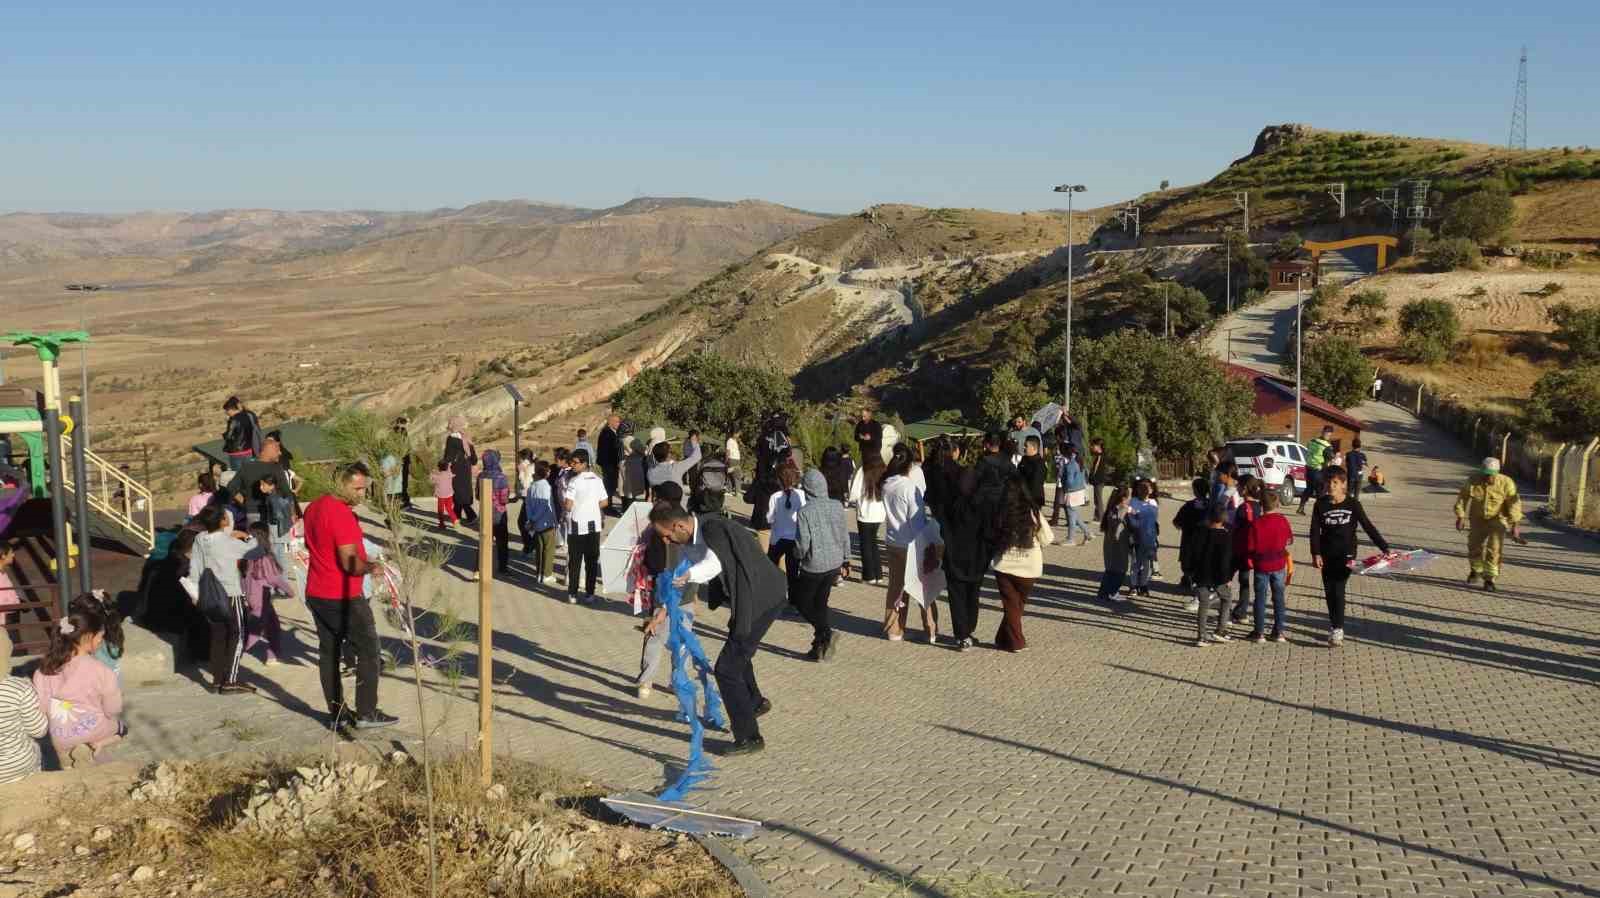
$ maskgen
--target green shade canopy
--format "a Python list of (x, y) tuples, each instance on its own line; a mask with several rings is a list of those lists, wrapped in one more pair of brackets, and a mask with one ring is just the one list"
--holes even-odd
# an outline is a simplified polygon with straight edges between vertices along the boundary
[[(263, 425), (263, 434), (276, 430), (281, 431), (284, 446), (293, 456), (295, 462), (317, 464), (338, 462), (337, 454), (330, 445), (325, 430), (319, 426), (308, 422), (288, 422), (274, 426)], [(223, 441), (218, 439), (193, 446), (194, 451), (211, 461), (226, 466), (228, 459), (222, 448)]]
[(925, 420), (905, 424), (901, 429), (902, 438), (908, 441), (919, 443), (942, 436), (962, 438), (981, 438), (985, 432), (980, 428), (975, 428), (962, 424)]
[(62, 345), (69, 343), (89, 343), (89, 333), (81, 331), (61, 331), (38, 334), (22, 331), (10, 332), (0, 339), (17, 346), (27, 346), (33, 348), (42, 362), (53, 362), (58, 359)]

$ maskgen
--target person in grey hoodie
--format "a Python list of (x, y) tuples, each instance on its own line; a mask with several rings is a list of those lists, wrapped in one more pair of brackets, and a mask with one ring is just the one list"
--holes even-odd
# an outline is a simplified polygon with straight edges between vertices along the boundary
[(829, 660), (835, 654), (838, 635), (829, 625), (829, 600), (833, 586), (841, 575), (848, 576), (850, 543), (843, 503), (829, 497), (827, 479), (817, 468), (804, 472), (801, 482), (807, 500), (796, 516), (795, 556), (800, 569), (791, 582), (792, 602), (815, 630), (812, 648), (805, 658), (811, 661)]

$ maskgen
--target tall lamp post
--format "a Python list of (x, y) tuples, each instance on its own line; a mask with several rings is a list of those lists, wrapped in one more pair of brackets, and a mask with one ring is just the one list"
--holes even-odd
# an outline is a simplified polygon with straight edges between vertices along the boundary
[(1234, 229), (1231, 225), (1224, 227), (1224, 243), (1226, 272), (1225, 305), (1226, 314), (1231, 314), (1231, 235)]
[(1073, 255), (1072, 204), (1073, 194), (1087, 190), (1084, 184), (1062, 184), (1053, 188), (1053, 192), (1067, 194), (1067, 309), (1065, 339), (1064, 400), (1062, 409), (1071, 412), (1071, 367), (1073, 300)]
[(1301, 271), (1296, 276), (1296, 345), (1295, 412), (1295, 442), (1303, 446), (1302, 423), (1302, 372), (1303, 350), (1303, 295), (1302, 288), (1304, 281), (1312, 275), (1309, 271)]

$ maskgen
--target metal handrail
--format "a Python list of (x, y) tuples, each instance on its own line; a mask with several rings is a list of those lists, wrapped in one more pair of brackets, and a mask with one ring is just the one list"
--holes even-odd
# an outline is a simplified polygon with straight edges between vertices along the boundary
[[(153, 495), (149, 489), (115, 465), (90, 450), (84, 450), (89, 482), (86, 491), (86, 499), (91, 508), (108, 518), (142, 542), (147, 551), (155, 546), (154, 508)], [(63, 482), (67, 489), (76, 491), (71, 466), (63, 465)], [(72, 437), (62, 436), (62, 456), (69, 456), (72, 451)]]

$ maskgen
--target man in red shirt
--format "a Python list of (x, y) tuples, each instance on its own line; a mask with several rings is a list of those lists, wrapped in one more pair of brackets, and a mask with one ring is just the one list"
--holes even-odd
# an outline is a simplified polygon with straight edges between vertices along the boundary
[(1266, 597), (1270, 588), (1274, 609), (1274, 626), (1271, 638), (1273, 642), (1285, 642), (1285, 597), (1287, 570), (1289, 559), (1288, 546), (1293, 543), (1292, 531), (1287, 518), (1280, 512), (1280, 493), (1276, 490), (1267, 490), (1262, 495), (1262, 515), (1249, 526), (1246, 539), (1246, 563), (1253, 572), (1254, 602), (1254, 627), (1251, 640), (1258, 643), (1266, 640), (1264, 627)]
[[(377, 566), (367, 561), (361, 525), (352, 508), (363, 501), (371, 472), (360, 462), (339, 469), (335, 491), (312, 502), (302, 514), (308, 558), (308, 572), (305, 589), (306, 601), (315, 621), (319, 639), (319, 662), (322, 688), (335, 729), (350, 720), (358, 729), (393, 725), (399, 720), (378, 710), (379, 646), (371, 604), (364, 592), (364, 577)], [(352, 646), (356, 656), (356, 703), (353, 715), (343, 699), (340, 664), (346, 642)]]

